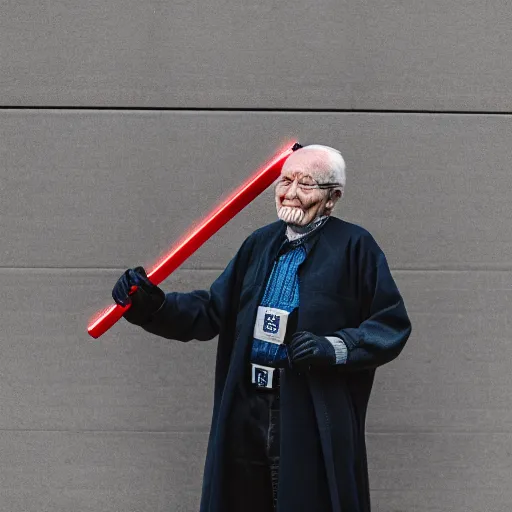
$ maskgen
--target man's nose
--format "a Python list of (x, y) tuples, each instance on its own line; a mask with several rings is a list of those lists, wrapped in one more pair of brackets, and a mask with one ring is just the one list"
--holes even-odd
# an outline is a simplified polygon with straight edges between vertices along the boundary
[(286, 191), (285, 198), (288, 199), (292, 199), (296, 197), (297, 195), (298, 184), (298, 180), (296, 178), (288, 188), (287, 193)]

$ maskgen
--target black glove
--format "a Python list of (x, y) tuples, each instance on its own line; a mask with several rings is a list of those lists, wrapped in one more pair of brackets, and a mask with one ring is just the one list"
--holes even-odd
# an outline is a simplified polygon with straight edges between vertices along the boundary
[(330, 366), (336, 364), (336, 355), (333, 345), (324, 337), (315, 335), (306, 331), (302, 331), (294, 334), (291, 339), (288, 345), (288, 355), (292, 368), (305, 369), (311, 365), (318, 366)]
[[(118, 280), (112, 291), (112, 297), (117, 304), (124, 306), (131, 304), (131, 307), (122, 316), (129, 322), (136, 325), (142, 325), (162, 306), (165, 300), (165, 293), (157, 286), (150, 282), (143, 267), (140, 266), (133, 269), (128, 269)], [(131, 288), (136, 286), (136, 290)]]

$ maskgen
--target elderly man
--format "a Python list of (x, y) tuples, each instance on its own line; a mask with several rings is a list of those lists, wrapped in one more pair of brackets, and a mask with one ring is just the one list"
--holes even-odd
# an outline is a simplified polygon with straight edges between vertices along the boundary
[(275, 188), (278, 221), (257, 230), (248, 237), (210, 290), (167, 294), (149, 282), (142, 267), (127, 270), (114, 287), (113, 298), (120, 305), (132, 304), (124, 318), (155, 335), (180, 341), (207, 340), (219, 335), (216, 364), (213, 415), (204, 473), (201, 512), (370, 512), (370, 503), (365, 441), (365, 417), (376, 368), (398, 357), (411, 332), (410, 321), (384, 255), (374, 238), (362, 227), (330, 216), (345, 187), (345, 164), (340, 152), (327, 146), (312, 145), (294, 151), (285, 162)]

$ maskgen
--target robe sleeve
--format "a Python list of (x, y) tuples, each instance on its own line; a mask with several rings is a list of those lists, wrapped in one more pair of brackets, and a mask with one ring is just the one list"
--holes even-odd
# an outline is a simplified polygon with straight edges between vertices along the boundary
[(218, 335), (223, 323), (226, 322), (233, 304), (235, 284), (241, 275), (241, 260), (247, 255), (249, 239), (247, 239), (219, 277), (214, 281), (209, 290), (197, 290), (186, 293), (175, 292), (167, 293), (163, 304), (157, 312), (152, 315), (151, 320), (140, 326), (146, 331), (161, 337), (186, 342), (194, 339), (203, 341), (211, 339)]
[(374, 368), (389, 362), (399, 355), (411, 333), (412, 328), (403, 299), (392, 276), (385, 255), (370, 234), (362, 241), (358, 258), (360, 262), (359, 283), (363, 316), (364, 320), (356, 328), (345, 328), (331, 334), (343, 340), (347, 348), (346, 361), (341, 365), (349, 369), (361, 369)]

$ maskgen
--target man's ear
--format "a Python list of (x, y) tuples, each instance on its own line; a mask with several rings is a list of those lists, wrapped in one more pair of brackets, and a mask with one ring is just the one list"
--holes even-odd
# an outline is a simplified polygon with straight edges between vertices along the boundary
[(326, 208), (330, 210), (332, 210), (335, 204), (343, 195), (343, 190), (341, 189), (335, 189), (331, 194), (329, 199), (326, 204)]

